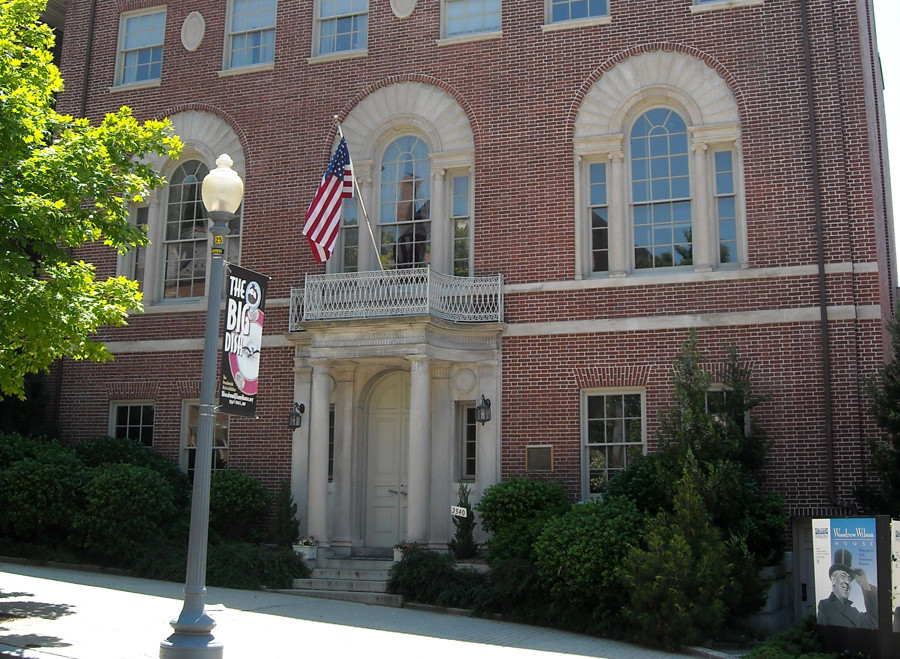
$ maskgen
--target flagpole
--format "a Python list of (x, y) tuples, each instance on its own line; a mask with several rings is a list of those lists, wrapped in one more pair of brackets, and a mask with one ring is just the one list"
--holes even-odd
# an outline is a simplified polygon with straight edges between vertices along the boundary
[[(363, 199), (363, 196), (357, 180), (355, 168), (352, 165), (352, 156), (349, 156), (349, 148), (348, 151), (348, 157), (350, 157), (351, 167), (351, 174), (353, 183), (357, 193), (357, 197), (375, 252), (376, 258), (380, 268), (383, 272), (383, 266), (380, 256), (380, 251), (376, 242), (374, 235), (367, 213)], [(337, 127), (339, 136), (344, 140), (344, 137), (338, 115), (334, 115), (333, 119)]]

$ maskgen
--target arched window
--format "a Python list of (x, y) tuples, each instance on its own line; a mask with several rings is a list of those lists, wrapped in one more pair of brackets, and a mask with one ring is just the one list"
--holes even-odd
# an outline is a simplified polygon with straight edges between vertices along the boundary
[[(684, 53), (656, 51), (638, 54), (619, 63), (590, 86), (576, 116), (574, 138), (577, 216), (576, 234), (577, 248), (575, 277), (615, 277), (650, 274), (657, 271), (702, 272), (749, 267), (743, 199), (743, 173), (741, 164), (740, 117), (734, 95), (723, 78), (702, 61)], [(627, 85), (639, 80), (642, 86), (630, 94)]]
[[(186, 299), (203, 297), (205, 293), (207, 263), (209, 256), (208, 235), (208, 220), (201, 196), (202, 179), (210, 172), (208, 166), (199, 160), (190, 160), (180, 165), (171, 176), (167, 188), (167, 201), (161, 253), (162, 262), (162, 299)], [(239, 264), (240, 244), (241, 208), (229, 222), (229, 233), (226, 239), (226, 261)]]
[(632, 128), (630, 136), (630, 148), (634, 258), (634, 269), (693, 265), (692, 239), (691, 189), (688, 156), (688, 140), (685, 122), (677, 113), (668, 109), (658, 108), (649, 111), (640, 116)]
[(385, 268), (401, 268), (420, 267), (429, 263), (431, 254), (431, 165), (427, 145), (418, 137), (410, 135), (402, 137), (392, 142), (385, 151), (381, 167), (381, 186), (379, 215), (381, 259)]

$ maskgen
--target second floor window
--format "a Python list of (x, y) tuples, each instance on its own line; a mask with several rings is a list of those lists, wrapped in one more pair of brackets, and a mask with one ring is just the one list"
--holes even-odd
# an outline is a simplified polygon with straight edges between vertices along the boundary
[(551, 23), (608, 16), (609, 13), (607, 0), (550, 0), (550, 5), (549, 10)]
[(427, 146), (423, 140), (411, 135), (399, 138), (390, 144), (382, 161), (380, 212), (379, 216), (380, 232), (381, 260), (385, 267), (392, 268), (422, 267), (430, 261), (431, 251), (431, 226), (430, 207), (431, 185), (431, 165)]
[(499, 31), (501, 26), (500, 0), (445, 0), (445, 37), (453, 37), (488, 32)]
[(122, 85), (159, 80), (161, 76), (166, 10), (156, 10), (122, 16), (120, 25), (119, 48), (117, 64), (116, 83)]
[(228, 68), (236, 68), (270, 63), (274, 62), (275, 27), (276, 23), (276, 0), (233, 0), (229, 34), (229, 49)]
[(660, 108), (644, 113), (632, 127), (631, 138), (632, 207), (634, 234), (634, 269), (655, 268), (688, 265), (693, 264), (691, 198), (688, 156), (688, 135), (684, 120), (672, 110)]
[[(171, 176), (168, 187), (168, 199), (163, 239), (163, 274), (162, 297), (168, 299), (186, 299), (203, 297), (205, 293), (207, 263), (209, 255), (208, 236), (208, 221), (200, 192), (202, 180), (210, 171), (202, 161), (193, 160), (181, 164)], [(229, 223), (230, 232), (226, 239), (225, 261), (239, 264), (240, 239), (240, 210)]]
[(368, 8), (368, 0), (319, 0), (319, 17), (317, 22), (318, 40), (318, 55), (325, 55), (347, 51), (363, 50), (367, 48)]

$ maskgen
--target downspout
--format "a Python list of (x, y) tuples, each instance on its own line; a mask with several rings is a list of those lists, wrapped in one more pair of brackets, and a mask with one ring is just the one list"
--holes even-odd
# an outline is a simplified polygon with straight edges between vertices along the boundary
[(92, 55), (92, 47), (95, 28), (95, 23), (97, 0), (92, 0), (91, 2), (85, 53), (82, 80), (81, 100), (79, 116), (85, 118), (89, 87), (90, 67)]
[(830, 341), (827, 308), (827, 298), (822, 211), (821, 180), (819, 161), (816, 116), (807, 0), (800, 0), (801, 22), (801, 34), (805, 64), (808, 125), (810, 141), (811, 171), (817, 254), (818, 286), (820, 313), (820, 340), (822, 356), (826, 460), (826, 492), (829, 503), (843, 507), (850, 507), (847, 502), (842, 502), (837, 499), (835, 488), (834, 437), (832, 407), (833, 399), (831, 383), (831, 362), (829, 350)]

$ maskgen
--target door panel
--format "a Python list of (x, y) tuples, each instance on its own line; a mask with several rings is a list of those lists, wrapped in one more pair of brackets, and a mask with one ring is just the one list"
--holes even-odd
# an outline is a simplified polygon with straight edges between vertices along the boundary
[(406, 532), (407, 488), (407, 465), (409, 410), (409, 376), (405, 373), (397, 373), (389, 376), (377, 385), (370, 400), (368, 431), (366, 545), (370, 547), (390, 547), (403, 538)]

